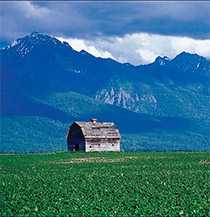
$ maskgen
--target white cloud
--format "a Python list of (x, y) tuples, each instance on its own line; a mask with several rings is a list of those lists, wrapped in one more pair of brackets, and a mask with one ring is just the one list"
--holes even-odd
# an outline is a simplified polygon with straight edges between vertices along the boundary
[(68, 42), (74, 50), (79, 51), (84, 50), (93, 55), (97, 57), (108, 58), (110, 58), (115, 59), (110, 52), (106, 51), (107, 50), (102, 50), (98, 48), (95, 47), (91, 41), (84, 40), (80, 39), (76, 39), (72, 38), (66, 39), (61, 37), (57, 37), (59, 40), (63, 42), (64, 41)]
[(154, 61), (157, 56), (167, 56), (173, 58), (178, 54), (183, 51), (194, 53), (210, 58), (210, 39), (206, 40), (193, 39), (186, 37), (166, 36), (154, 34), (140, 33), (136, 33), (134, 34), (128, 34), (123, 37), (110, 37), (94, 38), (93, 40), (87, 39), (63, 38), (57, 38), (63, 41), (67, 41), (75, 50), (79, 51), (83, 49), (92, 54), (96, 56), (105, 58), (109, 57), (119, 61), (120, 62), (127, 62), (131, 63), (135, 65), (149, 63)]
[(45, 18), (49, 15), (50, 11), (48, 8), (40, 7), (36, 6), (30, 2), (17, 2), (15, 3), (19, 6), (20, 14), (21, 12), (26, 16), (24, 17), (28, 19), (30, 18), (34, 18), (32, 19), (39, 18)]

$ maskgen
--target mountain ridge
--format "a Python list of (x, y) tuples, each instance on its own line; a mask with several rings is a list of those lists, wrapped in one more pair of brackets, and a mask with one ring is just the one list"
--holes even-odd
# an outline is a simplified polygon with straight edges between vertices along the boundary
[(46, 46), (46, 42), (50, 43), (50, 42), (56, 45), (64, 45), (70, 48), (76, 52), (79, 53), (85, 53), (96, 58), (99, 58), (104, 60), (111, 59), (111, 60), (121, 64), (128, 64), (132, 66), (137, 67), (142, 65), (146, 65), (154, 63), (158, 60), (166, 60), (169, 62), (178, 58), (178, 57), (185, 56), (195, 56), (199, 58), (203, 58), (207, 60), (208, 60), (206, 57), (199, 55), (195, 53), (191, 53), (189, 52), (183, 51), (179, 53), (173, 58), (172, 59), (166, 56), (157, 56), (155, 60), (153, 62), (146, 64), (140, 64), (136, 66), (128, 62), (124, 63), (121, 63), (111, 58), (96, 57), (85, 50), (77, 51), (72, 48), (70, 44), (66, 41), (61, 41), (55, 37), (39, 32), (32, 32), (32, 33), (23, 37), (17, 39), (7, 46), (2, 48), (0, 48), (0, 50), (5, 50), (18, 45), (22, 43), (20, 42), (24, 42), (24, 44), (27, 42), (35, 43), (38, 42), (44, 42), (43, 45), (45, 44)]
[[(184, 135), (189, 140), (185, 147), (196, 149), (195, 143), (190, 139), (188, 135), (199, 135), (204, 145), (205, 149), (209, 149), (210, 139), (210, 110), (210, 61), (200, 55), (183, 52), (172, 59), (166, 57), (158, 57), (152, 64), (136, 66), (128, 63), (120, 63), (110, 58), (96, 57), (85, 51), (77, 52), (68, 44), (50, 36), (38, 33), (32, 34), (17, 40), (11, 45), (4, 49), (0, 49), (1, 69), (0, 78), (2, 82), (1, 93), (2, 106), (0, 115), (9, 118), (13, 116), (18, 117), (13, 121), (21, 121), (21, 117), (38, 117), (38, 119), (30, 118), (30, 121), (40, 121), (49, 125), (47, 119), (43, 122), (40, 117), (55, 121), (62, 130), (75, 119), (87, 119), (94, 115), (100, 120), (110, 120), (114, 119), (123, 131), (123, 134), (130, 133), (138, 133), (138, 138), (142, 138), (144, 133), (140, 129), (145, 128), (157, 140), (158, 130), (162, 136), (170, 134), (170, 138)], [(27, 135), (29, 125), (24, 125), (26, 136), (26, 141), (31, 142)], [(137, 150), (142, 145), (139, 139), (134, 149)], [(7, 143), (8, 139), (3, 139), (4, 149), (6, 151)], [(171, 140), (166, 147), (161, 143), (161, 148), (172, 147)], [(65, 137), (60, 133), (63, 143), (57, 146), (63, 147)], [(51, 141), (54, 137), (49, 137), (46, 131), (46, 141)], [(8, 131), (4, 131), (4, 138), (9, 138)], [(148, 137), (146, 149), (149, 149), (150, 141)], [(125, 150), (130, 150), (127, 144)], [(78, 111), (84, 110), (83, 115)], [(68, 105), (70, 109), (64, 110)], [(36, 142), (41, 142), (39, 137)], [(62, 140), (57, 137), (58, 142)], [(157, 142), (166, 141), (162, 139)]]

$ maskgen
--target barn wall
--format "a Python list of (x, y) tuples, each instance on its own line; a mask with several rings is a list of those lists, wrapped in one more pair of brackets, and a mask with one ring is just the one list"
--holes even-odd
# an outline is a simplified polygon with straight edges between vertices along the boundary
[(86, 152), (97, 151), (112, 151), (119, 152), (120, 150), (120, 140), (118, 139), (113, 140), (110, 142), (111, 141), (106, 141), (98, 139), (99, 140), (94, 140), (86, 139), (86, 149), (85, 147)]
[(71, 151), (75, 150), (75, 145), (78, 144), (79, 146), (79, 150), (81, 151), (85, 151), (85, 139), (81, 130), (80, 127), (75, 124), (73, 124), (70, 129), (69, 132), (67, 140), (68, 144), (68, 150), (72, 150)]

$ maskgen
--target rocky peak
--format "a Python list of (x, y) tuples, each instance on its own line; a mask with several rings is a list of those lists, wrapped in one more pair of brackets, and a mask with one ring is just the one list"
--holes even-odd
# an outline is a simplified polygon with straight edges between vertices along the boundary
[(163, 66), (161, 65), (166, 65), (169, 61), (170, 63), (170, 58), (166, 56), (163, 57), (159, 56), (155, 59), (155, 62), (154, 63)]

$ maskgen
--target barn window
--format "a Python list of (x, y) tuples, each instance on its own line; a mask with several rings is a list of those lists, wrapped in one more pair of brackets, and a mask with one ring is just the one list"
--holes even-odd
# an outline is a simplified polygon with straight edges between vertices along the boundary
[(114, 146), (114, 144), (111, 145)]
[(98, 147), (100, 147), (100, 144), (98, 144)]
[(89, 147), (90, 148), (92, 148), (91, 144)]

